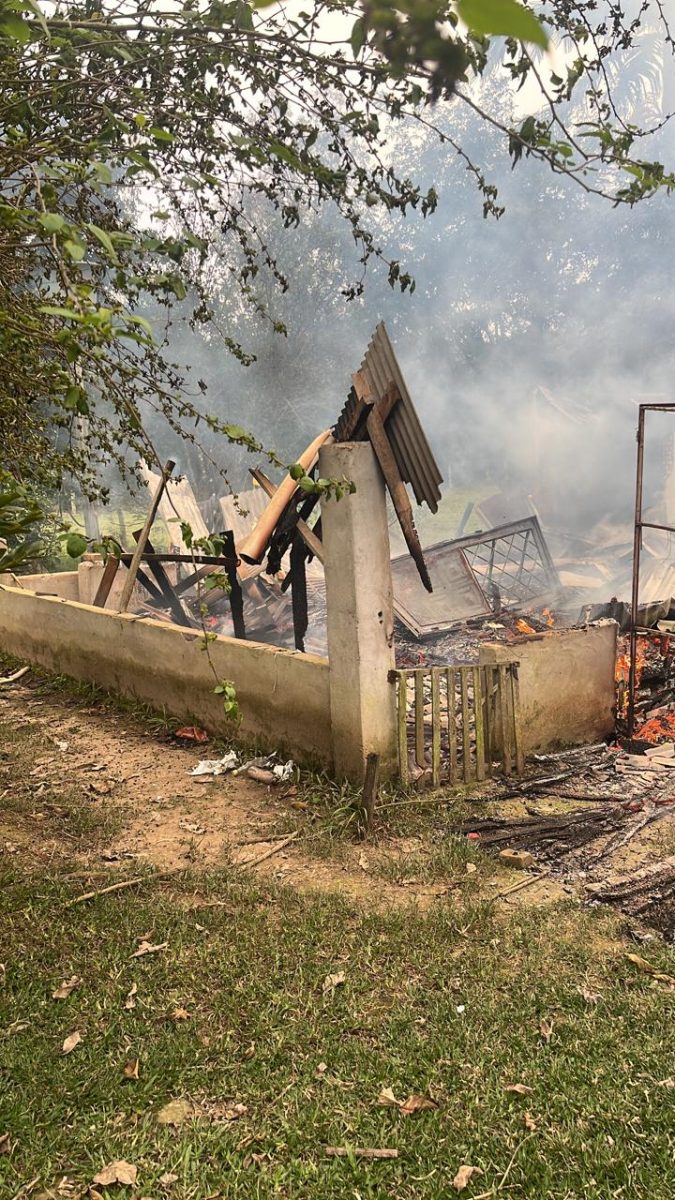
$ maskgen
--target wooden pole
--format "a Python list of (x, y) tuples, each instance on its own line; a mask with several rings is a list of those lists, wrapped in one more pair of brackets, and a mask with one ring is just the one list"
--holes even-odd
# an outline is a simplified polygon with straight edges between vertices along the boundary
[(147, 515), (144, 525), (140, 533), (135, 551), (128, 569), (127, 575), (117, 611), (122, 613), (127, 611), (128, 606), (141, 562), (164, 490), (175, 466), (175, 461), (168, 460), (162, 472), (161, 479)]
[(371, 829), (375, 804), (378, 792), (380, 756), (374, 752), (367, 755), (364, 782), (362, 794), (362, 808), (364, 819), (365, 831)]

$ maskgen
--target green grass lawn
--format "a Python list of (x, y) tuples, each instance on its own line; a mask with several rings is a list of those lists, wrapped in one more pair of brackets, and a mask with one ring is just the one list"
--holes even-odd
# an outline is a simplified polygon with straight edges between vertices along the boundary
[[(665, 1200), (675, 1195), (674, 993), (636, 970), (625, 957), (633, 949), (611, 916), (570, 906), (504, 913), (443, 899), (426, 917), (413, 911), (370, 912), (335, 897), (303, 896), (263, 884), (233, 870), (210, 876), (184, 876), (68, 908), (78, 882), (26, 875), (15, 869), (0, 879), (0, 957), (5, 985), (0, 989), (0, 1137), (9, 1153), (0, 1154), (0, 1196), (79, 1196), (105, 1164), (121, 1158), (137, 1167), (137, 1188), (96, 1186), (99, 1195), (205, 1200), (209, 1197), (438, 1198), (456, 1194), (452, 1182), (461, 1164), (479, 1167), (464, 1197)], [(433, 1098), (439, 1107), (406, 1116), (377, 1102), (383, 1087), (402, 1100), (413, 1094)], [(399, 1158), (385, 1161), (327, 1157), (324, 1146), (397, 1149)], [(188, 1101), (193, 1113), (178, 1128), (157, 1123), (158, 1111), (176, 1098)], [(640, 951), (661, 969), (674, 973), (675, 955), (657, 942)], [(82, 982), (67, 999), (52, 1000), (52, 991), (75, 974)], [(132, 958), (142, 939), (166, 948)], [(76, 1030), (83, 1040), (64, 1056), (63, 1041)], [(325, 977), (344, 972), (344, 982), (324, 993)], [(124, 1065), (138, 1059), (138, 1078), (126, 1078)], [(516, 1083), (533, 1090), (522, 1095), (505, 1090)], [(541, 1036), (542, 1022), (553, 1022), (552, 1037)]]

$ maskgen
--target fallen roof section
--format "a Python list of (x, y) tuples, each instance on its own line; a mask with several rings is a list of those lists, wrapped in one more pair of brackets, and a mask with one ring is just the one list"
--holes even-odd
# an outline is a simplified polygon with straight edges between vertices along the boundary
[[(387, 433), (401, 478), (411, 484), (418, 504), (426, 502), (432, 512), (436, 513), (441, 496), (440, 487), (442, 476), (421, 425), (383, 322), (377, 326), (359, 370), (364, 377), (374, 398), (381, 401), (391, 384), (395, 385), (400, 398), (387, 421)], [(340, 440), (340, 420), (336, 428), (336, 440)]]

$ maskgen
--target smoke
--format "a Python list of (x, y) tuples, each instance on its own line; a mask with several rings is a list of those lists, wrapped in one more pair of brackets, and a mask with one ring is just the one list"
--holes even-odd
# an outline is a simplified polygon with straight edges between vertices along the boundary
[[(399, 258), (416, 279), (415, 292), (403, 295), (390, 289), (382, 266), (370, 271), (362, 298), (348, 303), (340, 289), (359, 275), (358, 254), (334, 211), (306, 214), (298, 230), (275, 229), (276, 215), (260, 206), (253, 214), (276, 248), (290, 287), (282, 296), (269, 285), (270, 316), (286, 325), (287, 336), (275, 333), (268, 319), (246, 315), (228, 296), (227, 280), (214, 280), (221, 326), (257, 357), (252, 367), (241, 366), (220, 343), (216, 333), (200, 337), (179, 320), (172, 327), (171, 357), (189, 364), (191, 377), (207, 382), (206, 405), (224, 419), (241, 424), (291, 462), (318, 431), (336, 420), (375, 324), (385, 319), (421, 419), (449, 488), (518, 491), (531, 495), (548, 528), (590, 537), (629, 528), (634, 494), (635, 430), (639, 400), (673, 397), (675, 307), (669, 268), (675, 232), (675, 201), (663, 194), (632, 208), (616, 207), (553, 175), (542, 164), (523, 162), (513, 171), (500, 134), (454, 104), (437, 114), (498, 187), (506, 212), (499, 222), (483, 219), (481, 198), (464, 163), (429, 134), (407, 127), (391, 129), (389, 151), (399, 170), (438, 190), (439, 210), (427, 219), (380, 216), (377, 233), (387, 256)], [(648, 462), (647, 504), (657, 504), (672, 457), (674, 422), (660, 424)], [(247, 487), (247, 454), (216, 439), (206, 443), (235, 489)], [(178, 452), (202, 500), (218, 487), (217, 478), (194, 447)], [(636, 88), (636, 66), (619, 82), (635, 123), (640, 123), (639, 97), (654, 107), (654, 89)], [(675, 138), (668, 124), (648, 152), (672, 162)], [(455, 531), (440, 528), (434, 541)], [(484, 86), (502, 87), (492, 75)]]

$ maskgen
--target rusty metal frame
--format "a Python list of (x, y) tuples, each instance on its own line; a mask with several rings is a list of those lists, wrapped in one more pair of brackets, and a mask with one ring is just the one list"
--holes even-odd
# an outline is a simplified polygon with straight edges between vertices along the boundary
[(636, 661), (641, 554), (642, 546), (642, 531), (646, 528), (675, 533), (675, 526), (643, 521), (642, 516), (644, 469), (645, 429), (646, 412), (663, 412), (675, 414), (675, 403), (666, 404), (639, 404), (639, 410), (637, 434), (637, 454), (632, 577), (631, 606), (629, 633), (629, 661), (627, 732), (628, 739), (633, 739), (635, 723)]
[[(476, 557), (470, 553), (482, 546), (489, 547), (488, 575), (484, 578), (477, 572), (476, 577), (483, 591), (489, 596), (493, 580), (498, 588), (500, 576), (506, 605), (535, 600), (560, 586), (560, 581), (537, 516), (525, 518), (472, 534), (446, 543), (448, 549), (462, 550), (473, 570)], [(513, 585), (513, 595), (504, 586), (503, 568), (495, 559), (495, 552), (500, 541), (508, 542), (515, 551), (510, 561), (508, 552), (503, 552), (505, 564), (511, 561), (516, 568), (515, 577), (506, 580)], [(543, 586), (537, 589), (524, 587), (523, 578), (526, 573), (525, 559), (528, 554), (537, 564), (537, 570)], [(517, 536), (523, 538), (523, 545), (514, 548), (514, 540)], [(427, 548), (426, 554), (437, 548), (433, 546)], [(529, 549), (530, 545), (535, 550), (536, 558)]]

